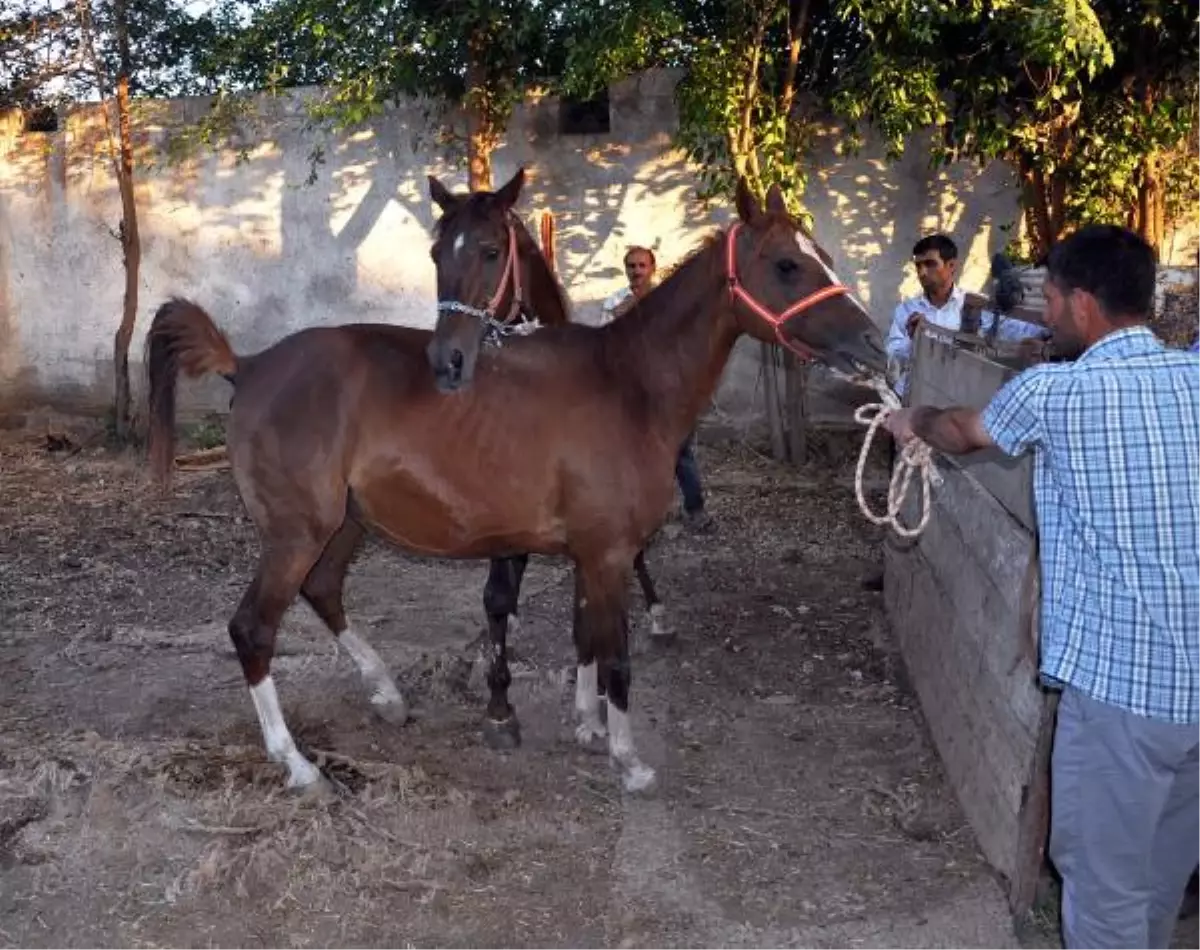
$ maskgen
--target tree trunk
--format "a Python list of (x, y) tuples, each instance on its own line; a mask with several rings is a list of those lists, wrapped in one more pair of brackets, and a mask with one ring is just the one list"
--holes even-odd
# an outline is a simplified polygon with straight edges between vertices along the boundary
[(1018, 160), (1022, 189), (1022, 200), (1029, 239), (1035, 260), (1039, 260), (1045, 256), (1054, 242), (1054, 232), (1045, 180), (1041, 170), (1036, 167), (1029, 155), (1021, 154)]
[(132, 434), (131, 391), (129, 373), (129, 350), (137, 315), (141, 252), (133, 174), (133, 149), (129, 91), (130, 57), (124, 1), (116, 4), (117, 35), (121, 70), (116, 83), (116, 99), (119, 153), (115, 164), (122, 209), (120, 233), (125, 273), (125, 282), (122, 318), (114, 340), (114, 422), (116, 438), (123, 443), (128, 442)]
[(754, 104), (758, 94), (759, 82), (759, 71), (766, 28), (766, 21), (761, 15), (751, 39), (750, 56), (746, 71), (738, 120), (735, 128), (726, 127), (726, 137), (735, 176), (745, 176), (752, 190), (761, 200), (762, 192), (753, 127)]
[(761, 360), (764, 372), (764, 382), (763, 391), (769, 429), (772, 455), (776, 460), (785, 461), (787, 457), (787, 449), (779, 403), (778, 380), (778, 369), (775, 345), (764, 342), (760, 344)]
[(469, 60), (466, 79), (467, 89), (465, 98), (467, 126), (468, 186), (470, 191), (492, 190), (491, 156), (495, 143), (494, 130), (488, 116), (487, 102), (488, 94), (484, 61), (485, 50), (483, 45), (486, 41), (481, 35), (475, 34), (469, 44)]
[(491, 165), (492, 139), (483, 119), (471, 108), (468, 113), (468, 186), (471, 191), (492, 191), (492, 174)]
[(1139, 174), (1137, 204), (1134, 214), (1135, 230), (1154, 250), (1156, 258), (1159, 254), (1165, 233), (1165, 193), (1160, 179), (1157, 156), (1147, 155), (1142, 160)]
[(789, 118), (793, 107), (798, 63), (811, 0), (789, 0), (788, 33), (789, 45), (780, 104), (781, 114)]
[(784, 355), (785, 389), (785, 402), (787, 419), (788, 453), (790, 463), (796, 466), (803, 465), (807, 460), (808, 413), (807, 392), (809, 375), (807, 365), (799, 361), (792, 352), (786, 351)]

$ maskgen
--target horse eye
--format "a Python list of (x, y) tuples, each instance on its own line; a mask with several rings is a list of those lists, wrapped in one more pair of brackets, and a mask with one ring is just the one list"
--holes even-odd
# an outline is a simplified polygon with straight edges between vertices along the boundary
[(499, 248), (495, 245), (486, 245), (483, 249), (483, 253), (486, 260), (493, 261), (499, 258), (500, 254)]
[(775, 266), (780, 276), (786, 278), (791, 276), (799, 269), (797, 263), (793, 260), (789, 258), (785, 258), (777, 261)]

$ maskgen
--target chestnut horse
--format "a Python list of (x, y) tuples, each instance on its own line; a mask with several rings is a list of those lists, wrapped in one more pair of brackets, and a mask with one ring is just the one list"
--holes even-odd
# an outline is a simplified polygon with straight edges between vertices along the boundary
[[(477, 331), (473, 385), (450, 397), (439, 394), (424, 351), (429, 334), (402, 327), (370, 325), (304, 329), (256, 355), (239, 357), (205, 312), (188, 302), (173, 302), (156, 313), (150, 335), (151, 455), (160, 478), (170, 471), (176, 373), (220, 373), (234, 383), (227, 442), (234, 479), (263, 544), (258, 569), (229, 626), (271, 758), (288, 766), (290, 787), (317, 783), (319, 771), (299, 752), (284, 721), (270, 669), (278, 623), (298, 593), (306, 597), (336, 630), (343, 621), (340, 596), (345, 554), (365, 526), (415, 553), (458, 558), (513, 557), (527, 552), (571, 557), (576, 566), (575, 631), (580, 670), (576, 702), (584, 718), (575, 733), (584, 743), (606, 733), (599, 719), (598, 685), (607, 695), (609, 751), (629, 791), (652, 785), (655, 774), (638, 759), (630, 726), (626, 591), (633, 560), (663, 519), (672, 497), (674, 455), (712, 393), (737, 337), (746, 332), (765, 340), (788, 339), (847, 372), (884, 372), (882, 341), (865, 311), (851, 303), (773, 191), (764, 212), (742, 186), (739, 190), (740, 223), (715, 237), (645, 299), (641, 319), (624, 319), (600, 330), (570, 324), (511, 339), (477, 359), (488, 328), (468, 311), (443, 310), (441, 324), (455, 314)], [(472, 240), (482, 232), (496, 231), (502, 259), (512, 248), (507, 215), (451, 214), (440, 228), (433, 255), (440, 264), (463, 236), (460, 252), (489, 259), (489, 244)], [(375, 652), (351, 630), (341, 636), (373, 688), (397, 703), (394, 685)], [(439, 276), (439, 298), (479, 309), (491, 294), (469, 297)], [(517, 241), (522, 257), (538, 251)], [(440, 339), (428, 358), (445, 353)], [(733, 285), (745, 304), (725, 293)]]
[(771, 189), (764, 212), (740, 181), (737, 204), (741, 222), (709, 242), (638, 303), (634, 313), (601, 329), (569, 326), (520, 341), (503, 353), (481, 348), (492, 324), (481, 303), (499, 286), (512, 262), (504, 250), (512, 245), (511, 225), (499, 214), (486, 216), (430, 179), (431, 194), (443, 210), (432, 253), (437, 267), (438, 319), (429, 355), (436, 383), (450, 404), (468, 398), (459, 411), (470, 414), (477, 399), (510, 401), (509, 391), (523, 384), (540, 394), (560, 393), (560, 420), (537, 414), (538, 430), (527, 435), (527, 446), (545, 454), (543, 482), (554, 507), (541, 515), (542, 542), (569, 553), (576, 565), (575, 641), (577, 652), (576, 709), (580, 719), (576, 737), (585, 744), (606, 733), (599, 716), (599, 691), (607, 697), (610, 754), (623, 770), (627, 789), (646, 784), (653, 778), (634, 752), (627, 713), (630, 675), (621, 552), (633, 549), (659, 525), (673, 494), (673, 468), (677, 448), (711, 396), (735, 342), (743, 333), (785, 344), (806, 359), (818, 358), (851, 378), (884, 378), (886, 359), (877, 327), (833, 272), (831, 259), (787, 213), (779, 189)]

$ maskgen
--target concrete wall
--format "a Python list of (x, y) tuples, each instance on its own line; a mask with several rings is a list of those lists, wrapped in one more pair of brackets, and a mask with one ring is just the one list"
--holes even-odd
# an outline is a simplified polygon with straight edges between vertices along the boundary
[[(427, 172), (462, 187), (465, 173), (449, 165), (420, 102), (404, 104), (359, 133), (329, 136), (309, 128), (302, 104), (309, 91), (261, 101), (261, 116), (241, 129), (246, 162), (230, 149), (171, 165), (161, 153), (170, 131), (204, 114), (204, 99), (140, 102), (138, 199), (143, 247), (140, 312), (133, 357), (139, 358), (144, 328), (155, 307), (169, 294), (187, 295), (211, 310), (241, 350), (257, 349), (302, 326), (362, 320), (432, 325), (435, 274), (427, 252), (434, 213), (424, 187)], [(116, 186), (103, 154), (104, 124), (96, 109), (76, 111), (57, 134), (21, 134), (18, 116), (0, 120), (0, 407), (42, 402), (75, 409), (104, 409), (111, 390), (111, 340), (121, 312), (122, 263), (113, 230), (121, 217)], [(603, 136), (560, 135), (556, 100), (532, 100), (519, 109), (493, 165), (497, 185), (524, 164), (532, 176), (520, 209), (532, 225), (543, 208), (557, 215), (560, 271), (581, 321), (594, 319), (602, 299), (622, 284), (621, 256), (629, 243), (649, 244), (665, 265), (685, 254), (709, 228), (728, 219), (731, 208), (704, 209), (694, 198), (694, 174), (669, 142), (675, 119), (672, 73), (656, 72), (620, 84), (611, 91), (611, 133)], [(917, 290), (907, 260), (912, 241), (933, 228), (952, 232), (966, 253), (965, 284), (983, 286), (989, 256), (1003, 241), (998, 225), (1011, 223), (1017, 212), (1012, 176), (1006, 167), (962, 165), (933, 175), (918, 142), (901, 163), (887, 164), (872, 143), (854, 160), (837, 157), (838, 130), (830, 126), (819, 136), (807, 198), (820, 238), (842, 274), (884, 324), (899, 296)], [(760, 366), (755, 346), (738, 349), (716, 403), (741, 422), (758, 416)], [(214, 382), (184, 391), (183, 411), (225, 407), (225, 384)], [(324, 153), (315, 181), (309, 181), (313, 148)]]

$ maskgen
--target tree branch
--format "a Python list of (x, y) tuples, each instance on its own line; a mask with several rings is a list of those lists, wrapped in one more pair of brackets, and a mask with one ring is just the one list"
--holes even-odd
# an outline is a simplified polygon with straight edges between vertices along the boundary
[(811, 0), (789, 0), (788, 36), (789, 40), (789, 52), (780, 101), (780, 112), (786, 118), (790, 118), (795, 92), (795, 83), (804, 32), (807, 22)]

